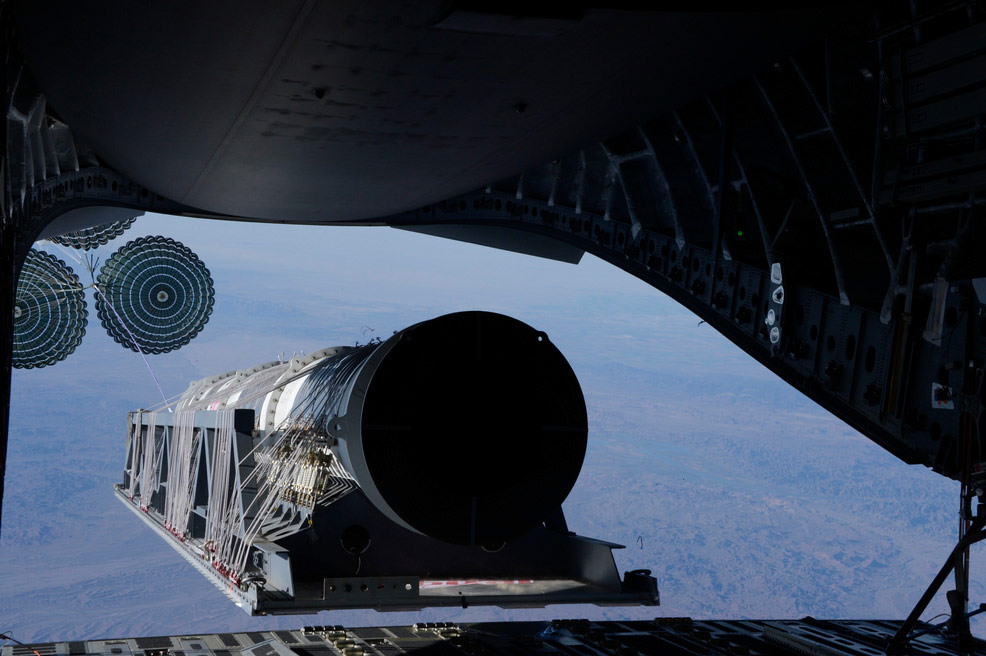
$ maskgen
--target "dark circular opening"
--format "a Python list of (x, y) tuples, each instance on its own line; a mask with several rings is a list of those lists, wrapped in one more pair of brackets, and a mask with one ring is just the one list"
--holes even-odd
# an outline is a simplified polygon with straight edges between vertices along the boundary
[(176, 300), (183, 296), (180, 289), (176, 289), (171, 285), (164, 283), (151, 284), (148, 292), (147, 301), (153, 308), (159, 311), (164, 311), (175, 305)]
[(513, 539), (538, 525), (565, 499), (577, 479), (585, 455), (587, 432), (586, 408), (581, 388), (570, 366), (544, 333), (510, 317), (486, 312), (462, 312), (421, 323), (391, 337), (396, 342), (379, 365), (367, 388), (362, 414), (362, 447), (372, 484), (388, 507), (381, 510), (421, 533), (457, 544), (490, 545)]

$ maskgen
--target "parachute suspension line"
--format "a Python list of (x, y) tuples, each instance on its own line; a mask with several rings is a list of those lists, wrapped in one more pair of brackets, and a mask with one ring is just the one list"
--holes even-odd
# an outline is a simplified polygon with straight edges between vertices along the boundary
[(86, 268), (90, 276), (91, 283), (94, 288), (96, 287), (96, 277), (95, 270), (99, 263), (99, 258), (94, 254), (86, 254), (82, 256), (85, 260), (83, 264)]
[[(232, 493), (217, 501), (216, 528), (208, 538), (213, 546), (215, 561), (226, 573), (241, 578), (247, 567), (251, 544), (262, 531), (267, 539), (278, 539), (296, 532), (301, 528), (303, 517), (300, 513), (278, 517), (277, 512), (285, 490), (290, 489), (291, 484), (311, 474), (306, 468), (311, 466), (313, 436), (306, 426), (293, 423), (288, 419), (282, 425), (282, 429), (271, 434), (271, 438), (263, 440), (240, 459), (241, 466), (250, 455), (255, 455), (256, 464), (234, 492), (233, 481), (228, 481), (226, 489)], [(319, 499), (310, 499), (306, 505), (310, 512), (317, 503), (338, 498), (357, 487), (351, 476), (334, 460), (329, 472), (335, 480)], [(256, 492), (248, 503), (243, 506), (244, 490), (255, 485)], [(236, 528), (243, 519), (242, 533), (237, 537)], [(217, 446), (216, 453), (221, 458), (221, 447)], [(229, 416), (231, 422), (232, 412), (226, 411)]]
[[(242, 539), (236, 550), (230, 557), (230, 565), (238, 574), (243, 572), (245, 568), (250, 546), (264, 524), (274, 511), (276, 507), (277, 498), (270, 481), (272, 474), (269, 465), (271, 459), (259, 457), (260, 465), (254, 468), (250, 478), (255, 480), (259, 483), (257, 495), (246, 510), (247, 514), (252, 516), (248, 525), (244, 526)], [(273, 445), (272, 450), (279, 450), (285, 448), (286, 442), (283, 435)]]
[(91, 284), (85, 286), (80, 283), (74, 283), (69, 280), (65, 280), (66, 285), (65, 290), (84, 290), (90, 287), (95, 288), (95, 275), (94, 271), (99, 261), (98, 257), (93, 254), (81, 254), (75, 250), (66, 248), (57, 242), (45, 239), (42, 243), (53, 246), (59, 250), (66, 256), (85, 269), (89, 273)]
[[(356, 348), (345, 354), (348, 356), (342, 366), (336, 365), (326, 368), (333, 375), (329, 377), (322, 375), (322, 370), (311, 371), (303, 370), (286, 379), (277, 381), (268, 387), (262, 387), (248, 394), (243, 394), (234, 402), (224, 406), (227, 410), (249, 406), (255, 401), (278, 389), (282, 390), (291, 383), (310, 376), (319, 377), (313, 385), (311, 392), (299, 401), (299, 409), (293, 414), (298, 417), (315, 417), (307, 421), (320, 421), (323, 426), (327, 426), (328, 419), (341, 413), (341, 404), (345, 392), (337, 392), (331, 397), (326, 397), (327, 390), (335, 390), (334, 382), (343, 380), (359, 367), (372, 351), (372, 349), (361, 356), (358, 353), (376, 344)], [(166, 400), (166, 404), (155, 406), (155, 410), (160, 411), (166, 408), (172, 409), (179, 404), (187, 392), (182, 392)], [(321, 404), (329, 408), (328, 412), (323, 411), (316, 414), (313, 410), (319, 407), (318, 401), (323, 401), (329, 398), (329, 404)], [(233, 387), (228, 391), (232, 393), (237, 388)], [(190, 404), (186, 404), (183, 408), (188, 408)]]
[[(251, 542), (276, 508), (278, 498), (271, 492), (268, 478), (269, 467), (263, 465), (269, 460), (259, 455), (268, 451), (276, 451), (282, 449), (287, 441), (283, 434), (268, 448), (264, 448), (266, 440), (255, 446), (248, 454), (244, 455), (239, 464), (243, 464), (249, 456), (257, 452), (261, 465), (253, 468), (250, 473), (240, 484), (237, 497), (231, 500), (238, 509), (243, 497), (243, 490), (259, 481), (259, 488), (247, 506), (240, 513), (228, 512), (224, 521), (228, 522), (230, 533), (228, 539), (224, 539), (221, 546), (217, 544), (216, 558), (235, 576), (240, 577), (245, 569)], [(251, 517), (250, 523), (244, 526), (242, 534), (234, 545), (233, 535), (235, 524), (239, 522), (241, 517)]]
[(81, 266), (88, 268), (88, 264), (76, 250), (64, 248), (61, 244), (51, 240), (42, 240), (41, 243), (45, 245), (50, 245), (60, 250), (65, 255)]
[(238, 575), (229, 566), (236, 536), (236, 530), (242, 521), (242, 501), (241, 486), (236, 485), (235, 477), (240, 465), (234, 458), (234, 441), (235, 432), (232, 411), (218, 411), (213, 444), (213, 452), (207, 533), (207, 542), (211, 542), (213, 554), (213, 566), (221, 573)]
[[(113, 312), (117, 319), (127, 332), (142, 358), (162, 398), (164, 404), (167, 408), (169, 405), (168, 399), (164, 393), (162, 388), (150, 364), (136, 339), (113, 305), (94, 281), (92, 286), (95, 291), (107, 304)], [(173, 411), (169, 408), (169, 412)]]
[(143, 450), (143, 444), (144, 440), (141, 431), (143, 412), (137, 411), (133, 431), (132, 440), (132, 450), (130, 456), (130, 474), (128, 484), (127, 493), (130, 499), (133, 500), (137, 491), (138, 477), (141, 471), (141, 461)]
[[(229, 410), (249, 405), (253, 401), (257, 400), (278, 389), (282, 389), (293, 382), (309, 375), (309, 371), (303, 371), (283, 381), (279, 381), (275, 384), (269, 387), (262, 388), (250, 394), (242, 396), (233, 403), (225, 406), (225, 409)], [(184, 391), (164, 400), (164, 402), (154, 407), (153, 411), (162, 411), (167, 408), (170, 413), (174, 411), (175, 407), (179, 405), (187, 392)], [(188, 404), (183, 407), (187, 408)]]
[(194, 412), (176, 413), (169, 454), (169, 472), (170, 477), (164, 515), (164, 527), (181, 539), (187, 537), (189, 519), (192, 511), (202, 431), (194, 426)]
[[(63, 247), (56, 242), (48, 240), (42, 240), (43, 244), (53, 246), (60, 250), (66, 256), (82, 267), (89, 269), (89, 265), (87, 261), (82, 258), (77, 252)], [(84, 290), (86, 287), (79, 282), (74, 283), (63, 276), (63, 281), (66, 286), (62, 289), (56, 291), (75, 291)], [(90, 275), (93, 273), (90, 269)]]
[[(270, 521), (274, 516), (282, 499), (281, 493), (304, 474), (304, 468), (311, 454), (311, 445), (292, 427), (283, 432), (271, 447), (259, 453), (252, 477), (259, 480), (259, 493), (256, 499), (262, 499), (249, 525), (245, 527), (243, 539), (234, 555), (232, 565), (242, 572), (246, 567), (250, 546), (257, 535), (263, 530), (267, 539), (277, 539), (282, 536), (268, 529), (278, 528), (276, 523), (272, 526)], [(297, 531), (297, 527), (290, 520), (287, 527), (282, 527), (289, 534)], [(314, 507), (313, 501), (308, 508), (310, 512)]]
[[(157, 438), (156, 416), (151, 412), (148, 416), (148, 424), (144, 439), (140, 476), (140, 506), (144, 509), (150, 508), (152, 501), (155, 474), (159, 469), (160, 464), (159, 455), (160, 448)], [(156, 461), (158, 466), (155, 466)]]
[(180, 401), (182, 396), (184, 396), (185, 392), (181, 392), (166, 399), (166, 404), (160, 404), (153, 407), (151, 411), (156, 412), (164, 411), (166, 409), (170, 412), (174, 412), (173, 408)]
[(208, 521), (206, 535), (207, 544), (212, 544), (213, 554), (218, 558), (220, 551), (219, 546), (222, 542), (224, 524), (225, 500), (229, 493), (229, 478), (231, 445), (227, 440), (227, 433), (219, 426), (221, 413), (217, 413), (217, 426), (213, 434), (210, 473), (210, 492), (207, 517)]
[[(299, 532), (315, 507), (332, 503), (359, 486), (329, 450), (331, 421), (344, 412), (344, 395), (338, 391), (340, 381), (350, 377), (374, 350), (369, 346), (357, 347), (337, 360), (313, 371), (306, 369), (254, 392), (241, 395), (237, 400), (216, 413), (216, 427), (210, 445), (210, 485), (204, 546), (215, 569), (238, 584), (247, 570), (251, 549), (256, 537), (262, 534), (266, 539), (275, 540)], [(240, 452), (243, 442), (237, 439), (234, 423), (235, 409), (307, 376), (302, 397), (289, 416), (261, 439), (253, 441), (248, 452)], [(190, 506), (194, 485), (192, 481), (187, 493), (175, 496), (172, 501)], [(177, 445), (175, 459), (187, 462), (196, 455)], [(172, 532), (186, 528), (177, 515), (169, 515)], [(179, 405), (178, 416), (194, 416), (194, 409)], [(176, 481), (168, 485), (185, 491)], [(171, 513), (176, 513), (178, 506), (169, 506)], [(182, 423), (176, 415), (176, 427)]]
[[(266, 440), (256, 446), (255, 465), (244, 486), (256, 479), (258, 492), (245, 514), (253, 517), (244, 528), (243, 538), (230, 564), (239, 575), (246, 567), (250, 545), (261, 531), (267, 539), (275, 540), (299, 531), (303, 518), (302, 513), (283, 509), (283, 515), (278, 515), (279, 506), (291, 492), (293, 486), (300, 482), (314, 490), (317, 486), (316, 475), (328, 476), (329, 483), (316, 499), (314, 494), (304, 499), (292, 499), (296, 506), (301, 506), (310, 512), (318, 505), (328, 504), (355, 489), (357, 485), (350, 475), (324, 446), (330, 420), (342, 413), (343, 394), (337, 393), (339, 380), (349, 378), (374, 350), (366, 347), (354, 351), (327, 367), (299, 373), (295, 378), (309, 376), (305, 394), (291, 414), (270, 434), (279, 436), (271, 444)], [(316, 473), (315, 465), (324, 467), (323, 473)], [(253, 505), (259, 501), (259, 505), (254, 512)], [(245, 401), (242, 397), (236, 403)]]
[[(71, 250), (62, 247), (54, 242), (46, 241), (45, 243), (54, 246), (63, 252), (63, 254), (70, 258), (83, 267), (88, 269), (88, 263), (77, 253)], [(60, 288), (54, 288), (56, 292), (73, 291), (80, 291), (87, 288), (78, 281), (74, 282), (61, 274), (61, 282), (65, 286)]]

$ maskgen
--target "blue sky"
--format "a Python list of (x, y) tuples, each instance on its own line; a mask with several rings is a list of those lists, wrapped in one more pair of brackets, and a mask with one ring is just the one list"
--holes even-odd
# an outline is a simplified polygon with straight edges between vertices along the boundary
[[(907, 467), (788, 387), (690, 313), (637, 279), (588, 255), (576, 266), (385, 228), (329, 228), (220, 222), (149, 215), (101, 253), (104, 257), (127, 240), (146, 233), (177, 238), (197, 253), (213, 273), (217, 300), (211, 322), (193, 342), (177, 352), (148, 358), (167, 395), (178, 394), (195, 378), (292, 354), (384, 335), (423, 319), (468, 308), (508, 313), (548, 333), (572, 364), (585, 390), (590, 419), (590, 445), (584, 473), (565, 507), (571, 526), (580, 533), (631, 545), (616, 556), (621, 569), (651, 567), (660, 578), (663, 606), (657, 609), (550, 608), (542, 611), (428, 611), (421, 618), (468, 620), (573, 616), (646, 618), (664, 614), (706, 617), (903, 617), (939, 565), (954, 535), (956, 485), (920, 467)], [(132, 634), (184, 633), (320, 623), (375, 624), (415, 621), (416, 616), (367, 613), (324, 614), (319, 618), (249, 618), (216, 591), (112, 498), (110, 485), (121, 477), (125, 412), (155, 404), (159, 395), (139, 356), (115, 345), (98, 324), (90, 297), (90, 325), (79, 350), (58, 366), (14, 373), (8, 480), (0, 545), (0, 622), (20, 639), (45, 640)]]

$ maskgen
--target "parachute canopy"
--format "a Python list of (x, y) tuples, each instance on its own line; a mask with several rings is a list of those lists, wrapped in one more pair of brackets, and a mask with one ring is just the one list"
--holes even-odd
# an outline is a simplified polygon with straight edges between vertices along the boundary
[(129, 218), (94, 227), (71, 232), (62, 235), (50, 237), (50, 240), (61, 245), (82, 250), (90, 250), (105, 244), (119, 236), (133, 224), (137, 217), (136, 216)]
[(103, 326), (114, 340), (133, 351), (160, 354), (181, 348), (199, 333), (208, 321), (214, 302), (213, 282), (207, 268), (195, 254), (181, 243), (166, 237), (152, 236), (139, 238), (129, 242), (108, 258), (100, 270), (97, 281), (101, 293), (96, 295), (97, 314)]
[(48, 366), (64, 359), (73, 352), (82, 341), (87, 323), (85, 294), (78, 277), (64, 262), (45, 252), (31, 249), (21, 270), (17, 286), (14, 308), (13, 354), (12, 365), (17, 368), (31, 368)]

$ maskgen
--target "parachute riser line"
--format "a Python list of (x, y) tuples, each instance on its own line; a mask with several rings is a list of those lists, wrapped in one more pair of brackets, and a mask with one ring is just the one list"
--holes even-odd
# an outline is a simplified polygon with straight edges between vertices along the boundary
[(138, 352), (141, 356), (160, 394), (165, 405), (168, 405), (168, 399), (163, 390), (140, 345), (127, 326), (113, 305), (98, 286), (94, 282), (93, 287), (95, 291), (107, 304), (113, 312), (117, 319), (127, 332)]

